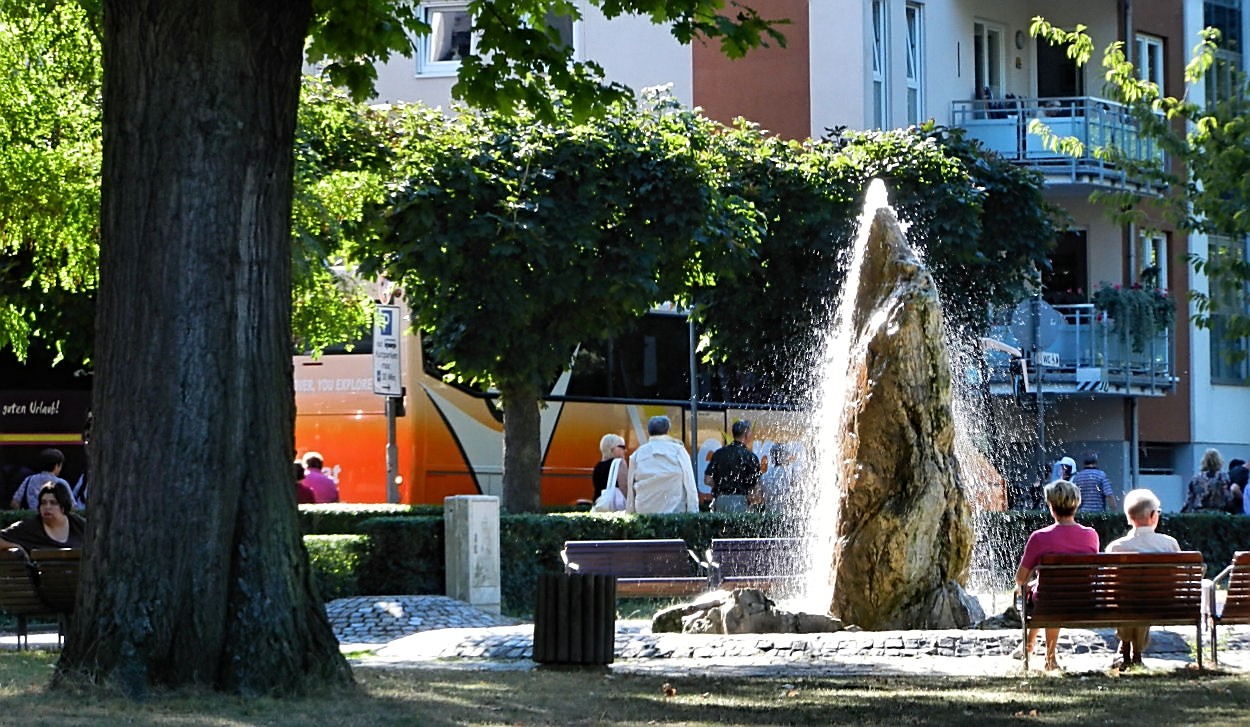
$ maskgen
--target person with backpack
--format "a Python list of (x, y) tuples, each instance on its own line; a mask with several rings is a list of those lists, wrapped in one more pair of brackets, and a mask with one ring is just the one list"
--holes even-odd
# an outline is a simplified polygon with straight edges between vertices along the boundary
[(64, 454), (58, 449), (50, 448), (41, 451), (39, 457), (40, 471), (27, 477), (15, 492), (10, 505), (10, 509), (38, 510), (39, 494), (42, 486), (49, 483), (63, 485), (67, 493), (71, 493), (70, 497), (71, 509), (76, 510), (80, 508), (74, 499), (69, 484), (59, 476), (65, 460)]

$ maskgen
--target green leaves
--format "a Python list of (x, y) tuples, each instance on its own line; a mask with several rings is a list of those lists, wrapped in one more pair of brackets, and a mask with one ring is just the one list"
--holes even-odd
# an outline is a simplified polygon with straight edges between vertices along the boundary
[(11, 345), (21, 358), (31, 337), (55, 342), (59, 352), (82, 360), (91, 350), (92, 293), (97, 285), (101, 149), (99, 38), (87, 14), (76, 3), (58, 3), (38, 12), (7, 5), (0, 7), (0, 65), (9, 70), (0, 77), (0, 225), (0, 347)]
[(463, 114), (448, 121), (419, 108), (399, 109), (396, 120), (404, 176), (389, 186), (379, 241), (359, 250), (365, 269), (402, 281), (415, 314), (437, 359), (456, 361), (455, 377), (478, 384), (542, 390), (565, 365), (578, 342), (618, 334), (651, 306), (680, 292), (696, 240), (713, 237), (702, 230), (718, 194), (694, 149), (712, 142), (691, 143), (690, 134), (709, 133), (714, 127), (662, 103), (653, 110), (638, 110), (630, 103), (618, 103), (594, 124), (547, 124), (528, 112)]

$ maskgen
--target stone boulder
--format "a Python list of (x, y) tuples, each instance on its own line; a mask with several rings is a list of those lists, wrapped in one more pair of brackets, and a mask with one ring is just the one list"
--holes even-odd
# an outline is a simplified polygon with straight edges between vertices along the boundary
[(777, 609), (775, 603), (758, 589), (745, 588), (728, 591), (716, 591), (708, 593), (689, 603), (675, 605), (655, 613), (652, 622), (652, 632), (735, 634), (760, 633), (811, 633), (840, 631), (843, 627), (841, 621), (825, 615), (789, 612)]

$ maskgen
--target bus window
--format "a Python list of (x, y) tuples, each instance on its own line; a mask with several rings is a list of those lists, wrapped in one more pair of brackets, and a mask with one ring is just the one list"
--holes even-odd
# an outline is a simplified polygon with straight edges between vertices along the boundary
[(642, 319), (634, 331), (614, 339), (586, 343), (578, 350), (567, 394), (573, 398), (621, 398), (639, 400), (686, 400), (690, 399), (689, 376), (689, 332), (685, 316), (649, 314)]

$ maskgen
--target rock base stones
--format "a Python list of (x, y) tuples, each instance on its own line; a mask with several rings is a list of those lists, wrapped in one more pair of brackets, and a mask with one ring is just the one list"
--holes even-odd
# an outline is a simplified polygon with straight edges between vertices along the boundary
[(774, 602), (758, 589), (745, 588), (728, 591), (715, 591), (704, 595), (690, 603), (672, 606), (655, 614), (652, 621), (652, 632), (728, 634), (773, 633), (815, 633), (840, 631), (843, 627), (842, 622), (826, 615), (787, 612), (776, 608)]

